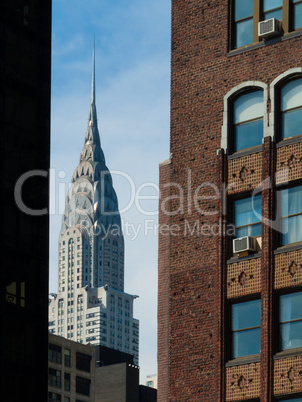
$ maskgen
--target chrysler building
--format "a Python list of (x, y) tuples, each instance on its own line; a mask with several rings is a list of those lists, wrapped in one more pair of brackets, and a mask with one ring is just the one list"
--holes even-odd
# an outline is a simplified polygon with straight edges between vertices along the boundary
[(81, 152), (79, 163), (73, 173), (71, 186), (66, 197), (66, 203), (59, 238), (59, 292), (52, 295), (49, 305), (49, 332), (53, 333), (78, 342), (107, 346), (134, 355), (134, 362), (138, 365), (139, 337), (139, 321), (133, 317), (133, 300), (137, 297), (124, 292), (124, 241), (117, 197), (113, 185), (111, 175), (106, 165), (104, 154), (101, 147), (97, 121), (97, 116), (95, 98), (95, 50), (93, 48), (92, 87), (88, 126), (85, 138), (84, 146)]

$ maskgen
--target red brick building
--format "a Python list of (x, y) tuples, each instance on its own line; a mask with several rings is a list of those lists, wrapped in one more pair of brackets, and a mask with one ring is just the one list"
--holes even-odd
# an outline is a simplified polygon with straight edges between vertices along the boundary
[[(171, 156), (160, 167), (159, 294), (158, 321), (158, 401), (302, 401), (302, 0), (172, 0), (171, 136)], [(233, 252), (233, 239), (243, 238), (235, 243)]]

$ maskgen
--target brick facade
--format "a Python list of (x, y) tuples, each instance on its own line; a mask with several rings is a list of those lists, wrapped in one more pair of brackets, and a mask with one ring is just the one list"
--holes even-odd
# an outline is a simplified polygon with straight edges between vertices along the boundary
[[(286, 40), (275, 40), (264, 46), (254, 46), (239, 52), (229, 51), (229, 1), (172, 0), (172, 61), (171, 84), (171, 163), (160, 168), (161, 197), (160, 202), (160, 223), (168, 223), (161, 209), (161, 203), (166, 193), (163, 185), (167, 180), (178, 185), (170, 186), (170, 227), (177, 227), (179, 232), (171, 234), (169, 240), (159, 232), (159, 307), (158, 388), (159, 401), (236, 401), (257, 398), (262, 402), (272, 401), (280, 393), (281, 381), (275, 372), (280, 360), (275, 360), (277, 331), (274, 324), (278, 318), (276, 296), (281, 289), (296, 289), (300, 284), (300, 251), (282, 251), (272, 227), (262, 223), (262, 249), (258, 259), (245, 257), (233, 262), (229, 236), (222, 236), (232, 220), (229, 207), (233, 199), (251, 195), (252, 190), (260, 186), (262, 193), (262, 213), (267, 222), (275, 219), (276, 188), (281, 182), (302, 179), (300, 143), (279, 145), (275, 140), (272, 116), (272, 92), (268, 92), (267, 112), (270, 117), (265, 130), (263, 143), (257, 151), (230, 157), (221, 148), (221, 134), (223, 125), (227, 129), (224, 96), (243, 82), (261, 82), (267, 89), (282, 73), (301, 66), (302, 58), (301, 36), (288, 36)], [(230, 365), (229, 303), (233, 300), (244, 300), (256, 294), (261, 298), (261, 361)], [(302, 385), (298, 381), (294, 388), (286, 387), (283, 395), (302, 392)], [(275, 176), (287, 162), (292, 172), (287, 177)], [(230, 189), (224, 206), (223, 189), (228, 185)], [(202, 196), (194, 203), (193, 197), (195, 192)]]

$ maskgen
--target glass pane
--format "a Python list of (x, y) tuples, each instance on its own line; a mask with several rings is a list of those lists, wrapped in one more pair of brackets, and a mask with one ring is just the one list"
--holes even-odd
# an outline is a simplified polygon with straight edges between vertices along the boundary
[(261, 300), (254, 300), (252, 301), (234, 304), (232, 306), (232, 329), (233, 331), (247, 328), (251, 327), (260, 326), (261, 320)]
[(263, 91), (259, 91), (251, 92), (243, 95), (237, 98), (234, 102), (234, 120), (235, 124), (258, 118), (263, 117), (264, 112), (263, 97)]
[(281, 211), (282, 217), (299, 213), (302, 213), (302, 186), (297, 186), (292, 188), (286, 189), (281, 191), (281, 202), (282, 206)]
[(253, 43), (253, 18), (240, 22), (236, 23), (235, 30), (235, 48), (236, 48), (247, 45), (248, 44)]
[(282, 243), (283, 245), (297, 242), (302, 241), (302, 215), (292, 217), (283, 219), (282, 234)]
[(282, 20), (282, 9), (283, 8), (279, 9), (265, 13), (264, 14), (264, 20), (270, 19), (271, 18), (275, 18), (280, 21)]
[(247, 198), (234, 201), (235, 213), (235, 225), (236, 227), (240, 226), (244, 226), (253, 223), (257, 223), (260, 221), (262, 209), (261, 208), (261, 195), (258, 195), (252, 198)]
[(248, 17), (253, 16), (253, 0), (235, 0), (235, 21)]
[(238, 229), (236, 229), (236, 237), (239, 238), (246, 236), (250, 236), (254, 237), (261, 236), (261, 223), (258, 223), (260, 224), (245, 226), (247, 227), (242, 227)]
[(260, 339), (261, 332), (260, 328), (244, 331), (237, 332), (233, 334), (233, 358), (236, 358), (260, 353), (261, 343), (261, 337)]
[(263, 11), (266, 11), (274, 9), (280, 7), (282, 7), (283, 3), (283, 0), (263, 0)]
[[(289, 321), (291, 320), (302, 319), (302, 292), (298, 292), (296, 293), (295, 293), (284, 295), (280, 297), (280, 322)], [(302, 331), (301, 333), (301, 338), (302, 336)]]
[(302, 321), (298, 321), (296, 322), (284, 324), (281, 325), (281, 346), (282, 350), (283, 350), (300, 347), (302, 346)]
[(263, 134), (263, 119), (254, 121), (238, 125), (235, 128), (235, 149), (236, 151), (254, 146), (262, 144)]
[[(282, 117), (282, 130), (283, 138), (286, 138), (302, 134), (302, 108), (286, 112), (283, 112)], [(302, 98), (302, 93), (301, 96)]]
[(282, 400), (282, 402), (302, 402), (302, 398), (292, 398), (290, 399)]
[(302, 27), (302, 3), (299, 3), (294, 5), (294, 29), (296, 29)]
[(297, 107), (302, 106), (302, 78), (299, 79), (291, 81), (282, 88), (281, 95), (281, 109), (282, 111)]

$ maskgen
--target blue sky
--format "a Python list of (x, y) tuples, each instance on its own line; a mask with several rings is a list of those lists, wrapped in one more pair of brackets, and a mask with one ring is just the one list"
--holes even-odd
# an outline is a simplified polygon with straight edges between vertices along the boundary
[[(57, 244), (61, 221), (61, 209), (72, 173), (78, 163), (85, 136), (90, 103), (92, 48), (94, 33), (96, 49), (96, 100), (101, 141), (108, 169), (123, 173), (113, 173), (113, 180), (118, 199), (124, 222), (134, 226), (125, 235), (125, 291), (140, 296), (135, 302), (134, 314), (140, 321), (140, 382), (144, 383), (146, 375), (156, 373), (157, 263), (157, 236), (156, 232), (157, 206), (158, 164), (169, 157), (170, 50), (170, 0), (72, 0), (53, 0), (52, 63), (52, 123), (50, 253), (50, 292), (57, 292), (58, 268), (58, 255)], [(133, 194), (143, 194), (154, 199), (139, 201), (139, 206), (129, 203)]]

